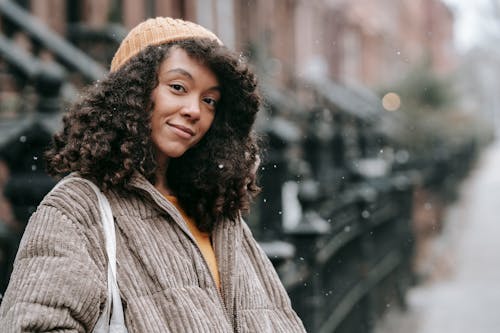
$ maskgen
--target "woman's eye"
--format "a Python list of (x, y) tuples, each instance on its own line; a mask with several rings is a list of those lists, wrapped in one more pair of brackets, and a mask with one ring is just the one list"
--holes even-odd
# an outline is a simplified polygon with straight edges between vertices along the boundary
[(170, 87), (176, 91), (180, 92), (184, 92), (186, 91), (184, 87), (182, 85), (178, 84), (170, 84)]
[(212, 98), (204, 98), (204, 102), (213, 107), (215, 107), (217, 104), (217, 100), (216, 100)]

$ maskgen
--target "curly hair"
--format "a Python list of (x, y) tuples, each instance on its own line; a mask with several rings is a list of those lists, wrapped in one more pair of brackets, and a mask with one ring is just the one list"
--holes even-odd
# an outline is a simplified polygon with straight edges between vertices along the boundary
[(212, 70), (218, 79), (221, 89), (221, 96), (212, 125), (200, 142), (178, 158), (171, 158), (165, 175), (169, 189), (175, 194), (186, 213), (194, 219), (202, 231), (210, 231), (219, 219), (237, 219), (240, 213), (247, 212), (253, 199), (260, 190), (256, 182), (256, 166), (259, 160), (259, 149), (253, 126), (261, 101), (255, 77), (242, 57), (212, 41), (201, 39), (192, 39), (156, 46), (150, 46), (132, 58), (122, 67), (88, 89), (82, 99), (72, 107), (63, 120), (64, 127), (62, 131), (54, 135), (51, 148), (46, 152), (47, 170), (51, 175), (58, 177), (76, 171), (82, 176), (94, 181), (105, 191), (109, 189), (130, 190), (128, 184), (134, 172), (138, 171), (154, 184), (156, 180), (157, 162), (151, 137), (152, 91), (158, 84), (158, 72), (160, 64), (167, 58), (173, 46), (182, 48), (191, 57)]

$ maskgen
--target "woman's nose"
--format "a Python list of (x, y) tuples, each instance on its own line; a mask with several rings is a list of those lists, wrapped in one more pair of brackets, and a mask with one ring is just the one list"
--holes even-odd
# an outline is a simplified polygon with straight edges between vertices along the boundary
[(199, 119), (201, 115), (200, 104), (198, 99), (192, 99), (188, 100), (181, 110), (181, 114), (185, 117), (189, 118), (192, 120), (197, 120)]

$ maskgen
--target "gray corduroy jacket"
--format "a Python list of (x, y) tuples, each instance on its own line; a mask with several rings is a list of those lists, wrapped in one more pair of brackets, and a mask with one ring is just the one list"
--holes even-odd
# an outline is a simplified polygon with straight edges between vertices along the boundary
[[(221, 291), (216, 287), (213, 278), (203, 257), (180, 214), (143, 176), (135, 174), (131, 183), (135, 190), (123, 197), (112, 191), (107, 195), (112, 207), (116, 223), (118, 281), (128, 329), (130, 333), (143, 332), (201, 333), (234, 332), (281, 332), (286, 333), (305, 332), (303, 325), (291, 306), (289, 298), (272, 265), (255, 240), (244, 221), (218, 223), (212, 235), (212, 239), (221, 277)], [(85, 182), (74, 179), (58, 188), (45, 198), (31, 218), (22, 240), (9, 286), (0, 309), (0, 332), (56, 331), (61, 332), (91, 332), (105, 303), (107, 293), (106, 258), (102, 228), (95, 194)]]

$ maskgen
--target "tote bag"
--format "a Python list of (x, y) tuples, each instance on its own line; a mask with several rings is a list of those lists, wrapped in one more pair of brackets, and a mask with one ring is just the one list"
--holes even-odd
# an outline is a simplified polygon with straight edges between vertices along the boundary
[(64, 178), (56, 185), (52, 191), (56, 188), (72, 179), (77, 179), (86, 183), (91, 187), (97, 196), (99, 209), (104, 232), (105, 245), (108, 261), (108, 276), (107, 278), (108, 292), (106, 303), (104, 309), (99, 318), (94, 328), (93, 333), (128, 333), (124, 320), (123, 309), (117, 283), (116, 272), (116, 244), (114, 220), (110, 204), (106, 197), (94, 183), (86, 179), (80, 177)]

